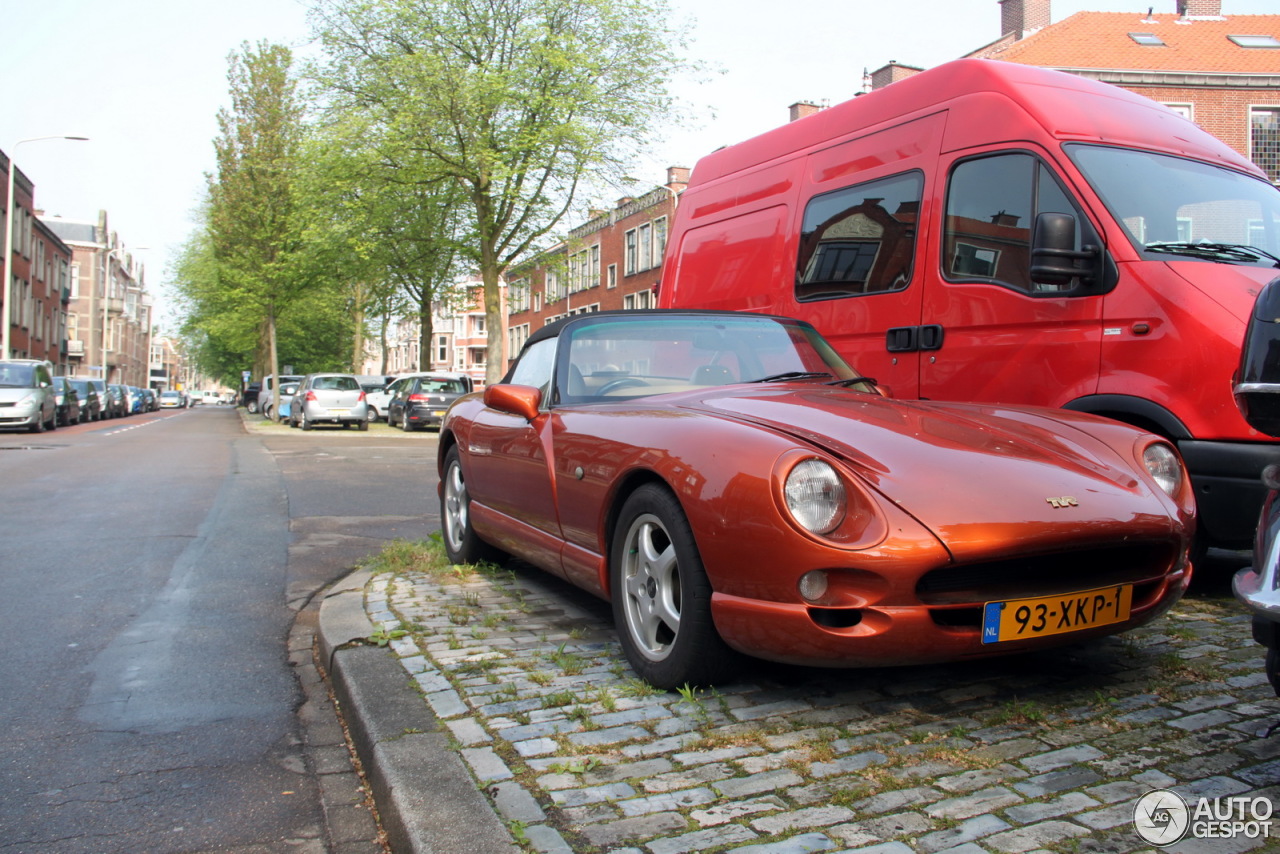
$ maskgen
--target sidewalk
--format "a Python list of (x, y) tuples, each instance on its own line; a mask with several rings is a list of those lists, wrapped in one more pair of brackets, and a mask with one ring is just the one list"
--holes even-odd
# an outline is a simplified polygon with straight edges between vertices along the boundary
[[(606, 605), (529, 567), (470, 573), (355, 574), (321, 608), (322, 651), (396, 851), (478, 854), (512, 851), (672, 854), (715, 850), (778, 854), (821, 851), (879, 854), (1063, 851), (1154, 852), (1133, 829), (1134, 802), (1151, 789), (1172, 789), (1188, 800), (1236, 796), (1274, 805), (1280, 795), (1280, 735), (1258, 736), (1280, 717), (1280, 706), (1263, 673), (1263, 649), (1252, 642), (1248, 618), (1230, 598), (1191, 598), (1155, 624), (1119, 637), (1034, 656), (935, 667), (836, 671), (762, 664), (746, 679), (711, 691), (660, 693), (635, 680), (620, 654)], [(1280, 849), (1280, 815), (1227, 839), (1189, 839), (1161, 851), (1218, 853)], [(409, 632), (384, 648), (356, 642), (380, 629)]]

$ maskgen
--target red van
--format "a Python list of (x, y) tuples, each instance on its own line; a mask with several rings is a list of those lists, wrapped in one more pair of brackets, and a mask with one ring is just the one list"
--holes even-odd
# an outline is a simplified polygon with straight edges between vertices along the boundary
[(796, 316), (812, 322), (860, 370), (884, 384), (898, 397), (1048, 405), (1109, 416), (1175, 439), (1193, 475), (1205, 544), (1248, 548), (1262, 502), (1261, 469), (1278, 451), (1274, 442), (1248, 426), (1232, 401), (1232, 377), (1254, 296), (1280, 272), (1280, 194), (1259, 169), (1212, 136), (1158, 103), (1119, 88), (1055, 71), (989, 60), (959, 59), (711, 154), (698, 161), (673, 223), (659, 295), (659, 306), (746, 310)]

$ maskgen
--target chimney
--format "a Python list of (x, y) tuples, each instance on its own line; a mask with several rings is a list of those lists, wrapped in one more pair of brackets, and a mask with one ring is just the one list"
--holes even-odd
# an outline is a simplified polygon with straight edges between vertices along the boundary
[(1001, 10), (1001, 37), (1013, 35), (1015, 40), (1019, 40), (1051, 24), (1050, 7), (1050, 0), (1000, 0)]
[(1221, 18), (1221, 0), (1177, 0), (1176, 5), (1177, 14), (1181, 17), (1188, 18)]
[(815, 103), (805, 101), (802, 101), (791, 104), (789, 108), (789, 121), (792, 122), (819, 112), (821, 108)]
[(872, 72), (870, 76), (872, 90), (880, 89), (900, 80), (920, 73), (923, 69), (903, 65), (891, 60), (888, 64)]
[(691, 171), (688, 167), (670, 166), (667, 171), (667, 178), (666, 187), (673, 192), (678, 193), (683, 191), (687, 187), (690, 177)]

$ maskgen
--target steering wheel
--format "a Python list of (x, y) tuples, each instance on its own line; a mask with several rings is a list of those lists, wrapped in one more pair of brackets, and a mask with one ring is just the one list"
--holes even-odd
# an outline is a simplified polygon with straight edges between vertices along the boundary
[(598, 390), (597, 394), (602, 395), (608, 395), (612, 390), (630, 387), (643, 387), (649, 385), (646, 381), (637, 377), (625, 377), (608, 382)]

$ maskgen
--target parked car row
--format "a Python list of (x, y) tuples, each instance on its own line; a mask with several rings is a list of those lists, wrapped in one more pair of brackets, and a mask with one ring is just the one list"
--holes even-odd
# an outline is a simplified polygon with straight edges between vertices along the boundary
[(385, 419), (388, 423), (408, 431), (424, 427), (438, 427), (452, 402), (473, 388), (470, 376), (452, 373), (425, 372), (388, 377), (334, 373), (318, 373), (305, 376), (282, 376), (279, 388), (279, 403), (275, 402), (273, 375), (265, 379), (246, 406), (249, 412), (258, 412), (266, 418), (308, 430), (318, 424), (356, 425), (358, 429), (365, 430), (368, 422)]
[(52, 364), (42, 360), (12, 359), (0, 361), (0, 428), (22, 429), (37, 433), (79, 423), (85, 423), (158, 410), (163, 405), (191, 405), (185, 392), (162, 391), (119, 384), (110, 384), (101, 379), (54, 376)]

